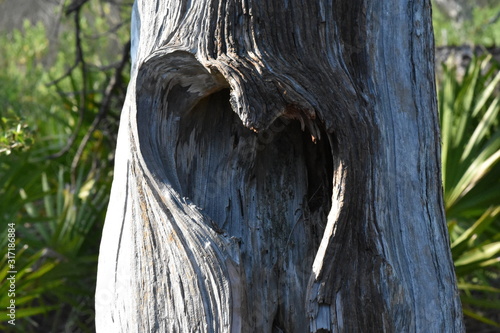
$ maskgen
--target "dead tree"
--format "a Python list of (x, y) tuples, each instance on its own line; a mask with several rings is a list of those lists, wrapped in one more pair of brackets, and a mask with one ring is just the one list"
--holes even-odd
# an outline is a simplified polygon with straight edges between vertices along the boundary
[(116, 158), (115, 178), (101, 246), (96, 297), (97, 332), (462, 332), (463, 324), (443, 209), (440, 173), (440, 144), (434, 80), (432, 27), (430, 1), (302, 0), (138, 0), (134, 8), (132, 36), (132, 77), (122, 115)]

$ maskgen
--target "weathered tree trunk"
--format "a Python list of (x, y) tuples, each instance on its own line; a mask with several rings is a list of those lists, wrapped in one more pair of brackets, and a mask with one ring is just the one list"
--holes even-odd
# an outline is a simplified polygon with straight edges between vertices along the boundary
[(303, 0), (138, 0), (133, 15), (132, 77), (122, 116), (116, 158), (115, 178), (101, 247), (96, 302), (97, 332), (463, 332), (461, 310), (449, 248), (441, 192), (439, 138), (434, 82), (433, 43), (429, 1)]

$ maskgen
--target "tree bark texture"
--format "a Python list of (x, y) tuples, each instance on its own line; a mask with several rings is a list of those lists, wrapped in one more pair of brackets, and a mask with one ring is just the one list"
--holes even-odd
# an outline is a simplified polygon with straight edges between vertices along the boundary
[(439, 135), (435, 95), (430, 1), (304, 0), (137, 0), (133, 12), (132, 77), (122, 115), (116, 158), (115, 178), (101, 246), (96, 297), (97, 332), (463, 332), (461, 309), (450, 252), (441, 193)]

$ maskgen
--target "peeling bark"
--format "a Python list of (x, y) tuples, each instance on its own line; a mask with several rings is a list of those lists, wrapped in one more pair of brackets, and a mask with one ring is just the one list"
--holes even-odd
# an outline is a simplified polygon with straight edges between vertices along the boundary
[(133, 18), (132, 77), (121, 120), (114, 181), (101, 247), (96, 298), (97, 332), (460, 332), (464, 330), (443, 211), (439, 159), (439, 138), (434, 81), (432, 32), (429, 1), (370, 2), (366, 1), (235, 0), (136, 1)]

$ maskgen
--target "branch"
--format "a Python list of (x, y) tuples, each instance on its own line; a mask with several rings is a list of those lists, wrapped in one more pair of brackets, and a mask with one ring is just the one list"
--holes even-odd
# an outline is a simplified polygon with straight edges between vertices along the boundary
[(90, 0), (74, 0), (66, 9), (65, 14), (68, 15), (69, 15), (74, 12), (79, 12), (81, 8), (85, 3), (89, 1)]
[(497, 22), (500, 18), (500, 10), (496, 15), (491, 18), (486, 24), (487, 25), (491, 25)]
[(59, 158), (70, 150), (76, 140), (79, 131), (82, 125), (85, 111), (85, 106), (87, 80), (86, 65), (84, 58), (82, 45), (81, 34), (81, 28), (79, 18), (81, 5), (75, 12), (74, 19), (75, 25), (76, 47), (76, 55), (75, 64), (61, 77), (48, 84), (56, 84), (66, 77), (70, 75), (75, 68), (79, 65), (81, 65), (82, 75), (82, 89), (80, 93), (80, 104), (79, 109), (78, 122), (73, 132), (66, 145), (58, 152), (51, 155), (46, 158), (51, 159)]
[(122, 54), (122, 58), (120, 62), (116, 68), (113, 76), (110, 80), (104, 92), (103, 100), (101, 104), (97, 115), (94, 120), (89, 129), (82, 140), (79, 146), (76, 154), (72, 162), (71, 167), (72, 173), (76, 168), (80, 160), (84, 150), (90, 139), (90, 138), (106, 115), (109, 109), (109, 105), (112, 97), (112, 93), (121, 81), (121, 74), (126, 65), (129, 60), (130, 46), (130, 39), (125, 45)]

